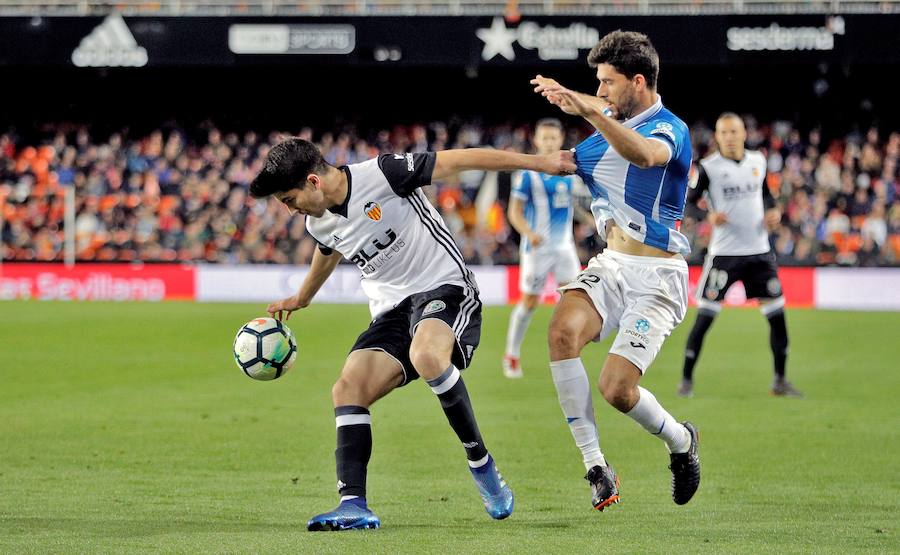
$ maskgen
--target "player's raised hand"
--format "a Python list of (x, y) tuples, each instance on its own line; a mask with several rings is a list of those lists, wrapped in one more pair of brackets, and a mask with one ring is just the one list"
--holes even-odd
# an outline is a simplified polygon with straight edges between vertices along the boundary
[(294, 311), (304, 308), (310, 303), (299, 298), (299, 295), (294, 295), (269, 304), (266, 310), (270, 316), (279, 320), (288, 320)]
[(554, 153), (542, 156), (544, 168), (541, 172), (554, 175), (569, 175), (574, 174), (577, 168), (575, 161), (573, 152), (569, 150), (561, 150)]
[(552, 104), (556, 105), (564, 112), (571, 115), (584, 116), (592, 112), (592, 106), (586, 102), (582, 95), (563, 86), (553, 79), (538, 75), (530, 81), (535, 87), (534, 91), (542, 95)]
[(535, 86), (534, 92), (543, 95), (544, 91), (548, 89), (555, 89), (564, 88), (555, 80), (538, 74), (529, 82)]
[(585, 99), (584, 95), (564, 88), (561, 88), (548, 93), (547, 97), (550, 102), (557, 106), (567, 114), (585, 117), (589, 116), (597, 112), (592, 104)]

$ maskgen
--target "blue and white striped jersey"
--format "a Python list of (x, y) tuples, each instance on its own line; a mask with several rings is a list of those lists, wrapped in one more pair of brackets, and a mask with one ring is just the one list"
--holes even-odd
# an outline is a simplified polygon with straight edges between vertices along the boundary
[(511, 195), (524, 202), (524, 216), (532, 230), (546, 239), (536, 248), (531, 246), (528, 240), (521, 240), (520, 252), (529, 252), (533, 250), (553, 250), (571, 247), (574, 243), (572, 230), (573, 212), (573, 194), (574, 176), (556, 176), (528, 170), (519, 172), (514, 180)]
[(670, 159), (666, 165), (643, 169), (630, 163), (614, 150), (600, 133), (594, 133), (574, 149), (577, 173), (589, 188), (593, 198), (591, 207), (601, 237), (605, 240), (605, 224), (610, 218), (628, 235), (643, 243), (670, 252), (686, 255), (690, 253), (689, 240), (678, 231), (682, 219), (692, 154), (688, 127), (684, 122), (663, 106), (660, 96), (653, 106), (622, 123), (646, 138), (663, 142), (670, 149)]

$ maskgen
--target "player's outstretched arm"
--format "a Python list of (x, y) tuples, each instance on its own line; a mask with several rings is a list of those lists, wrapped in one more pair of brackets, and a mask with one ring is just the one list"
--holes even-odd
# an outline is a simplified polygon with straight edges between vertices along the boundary
[(561, 151), (548, 155), (531, 155), (499, 150), (477, 148), (440, 151), (436, 153), (435, 166), (432, 175), (432, 179), (442, 179), (466, 170), (503, 171), (511, 171), (519, 169), (531, 170), (554, 175), (566, 175), (574, 173), (576, 169), (573, 153), (566, 151)]
[(315, 295), (337, 266), (341, 258), (341, 253), (334, 251), (327, 255), (316, 249), (314, 253), (310, 269), (297, 294), (270, 304), (267, 308), (268, 313), (279, 320), (288, 320), (293, 311), (307, 307)]
[(648, 139), (620, 123), (605, 113), (606, 104), (602, 99), (567, 89), (554, 80), (539, 75), (530, 81), (535, 87), (534, 91), (545, 97), (550, 103), (555, 105), (568, 114), (581, 116), (594, 126), (620, 155), (631, 163), (642, 168), (665, 165), (670, 159), (670, 149), (661, 141)]

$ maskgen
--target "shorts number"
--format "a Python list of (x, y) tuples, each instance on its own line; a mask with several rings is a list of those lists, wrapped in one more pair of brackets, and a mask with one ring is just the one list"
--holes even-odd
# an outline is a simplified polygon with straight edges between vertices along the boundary
[(599, 276), (589, 274), (579, 278), (578, 282), (584, 283), (588, 287), (593, 287), (592, 283), (593, 284), (599, 283), (601, 279)]

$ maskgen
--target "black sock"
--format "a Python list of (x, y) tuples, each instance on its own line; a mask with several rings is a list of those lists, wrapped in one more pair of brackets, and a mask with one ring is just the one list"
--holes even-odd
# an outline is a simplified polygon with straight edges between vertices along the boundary
[(777, 379), (784, 379), (785, 373), (785, 367), (788, 350), (788, 337), (786, 327), (785, 315), (783, 309), (779, 309), (767, 316), (770, 326), (770, 344), (773, 355), (774, 371)]
[(337, 447), (335, 451), (338, 490), (341, 496), (355, 495), (361, 497), (366, 497), (366, 483), (367, 467), (372, 451), (371, 417), (369, 411), (363, 407), (347, 405), (334, 408), (335, 412), (337, 431)]
[(705, 335), (713, 322), (716, 315), (716, 312), (700, 309), (691, 331), (686, 345), (683, 372), (683, 379), (692, 380), (694, 367), (699, 356)]
[(427, 382), (439, 399), (450, 424), (465, 448), (468, 460), (473, 461), (478, 461), (486, 457), (488, 453), (481, 436), (466, 387), (458, 369), (451, 365), (438, 377)]

